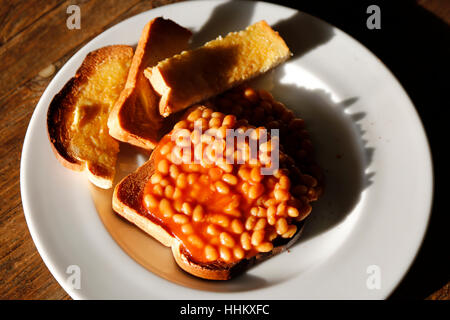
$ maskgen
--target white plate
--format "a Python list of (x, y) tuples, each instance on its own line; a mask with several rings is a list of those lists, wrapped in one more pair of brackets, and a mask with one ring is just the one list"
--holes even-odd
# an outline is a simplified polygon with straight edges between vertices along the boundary
[[(105, 299), (114, 298), (145, 299), (340, 299), (378, 299), (387, 297), (403, 277), (416, 255), (428, 223), (432, 196), (432, 169), (427, 141), (420, 121), (408, 96), (387, 68), (367, 49), (343, 32), (320, 20), (286, 7), (260, 2), (233, 2), (199, 1), (177, 3), (145, 12), (120, 23), (99, 35), (76, 53), (56, 75), (42, 96), (31, 119), (24, 143), (21, 164), (21, 189), (24, 211), (31, 235), (45, 263), (63, 288), (75, 299)], [(314, 205), (313, 214), (306, 224), (304, 236), (291, 250), (262, 263), (230, 283), (208, 282), (208, 290), (195, 289), (169, 281), (145, 269), (122, 250), (107, 231), (97, 213), (85, 177), (62, 167), (52, 153), (46, 131), (46, 113), (50, 101), (74, 73), (88, 52), (109, 44), (136, 44), (144, 24), (158, 15), (169, 18), (194, 31), (194, 44), (198, 45), (221, 34), (241, 29), (254, 22), (263, 19), (280, 31), (296, 56), (258, 82), (271, 90), (275, 96), (305, 118), (317, 150), (320, 163), (326, 169), (327, 187), (325, 196)], [(81, 273), (81, 288), (73, 287), (70, 265), (79, 266)], [(372, 286), (379, 279), (379, 287)]]

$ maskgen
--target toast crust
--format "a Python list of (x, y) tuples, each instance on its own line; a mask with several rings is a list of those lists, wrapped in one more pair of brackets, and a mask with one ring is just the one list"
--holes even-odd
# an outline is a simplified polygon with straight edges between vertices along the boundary
[(203, 46), (191, 51), (186, 51), (160, 62), (154, 67), (145, 69), (144, 74), (150, 81), (154, 89), (161, 97), (159, 104), (159, 113), (165, 117), (173, 113), (218, 94), (228, 89), (266, 72), (289, 58), (291, 53), (283, 39), (264, 21), (260, 21), (239, 32), (231, 32), (224, 38), (220, 37), (207, 43)]
[(117, 184), (114, 190), (112, 202), (112, 207), (115, 212), (153, 237), (167, 247), (171, 248), (175, 261), (184, 271), (201, 278), (211, 280), (228, 280), (252, 266), (273, 256), (285, 250), (298, 240), (302, 231), (304, 221), (298, 222), (296, 235), (289, 239), (277, 238), (274, 242), (274, 249), (270, 252), (264, 253), (260, 253), (248, 259), (243, 259), (238, 262), (232, 263), (225, 263), (220, 261), (209, 263), (197, 262), (187, 251), (181, 242), (170, 233), (161, 223), (148, 213), (147, 209), (143, 206), (142, 201), (145, 186), (150, 178), (154, 170), (153, 160), (151, 156), (148, 161), (134, 172), (123, 179)]
[(159, 97), (154, 91), (149, 82), (143, 75), (143, 71), (146, 67), (156, 65), (159, 61), (178, 53), (185, 49), (192, 34), (189, 30), (182, 27), (172, 21), (159, 17), (152, 20), (146, 24), (143, 30), (133, 58), (125, 87), (110, 114), (108, 121), (109, 132), (111, 136), (121, 141), (146, 149), (153, 149), (161, 137), (163, 133), (161, 132), (165, 126), (158, 110)]
[[(49, 107), (47, 115), (47, 130), (52, 149), (60, 162), (66, 167), (72, 170), (85, 172), (91, 182), (100, 187), (106, 189), (111, 188), (115, 172), (115, 162), (119, 148), (118, 143), (103, 130), (106, 125), (107, 114), (124, 86), (126, 77), (133, 53), (133, 49), (129, 46), (121, 45), (114, 45), (101, 48), (88, 54), (74, 76), (67, 82), (63, 88), (53, 99)], [(102, 73), (109, 74), (115, 74), (108, 83), (102, 83)], [(83, 145), (83, 142), (88, 140), (87, 132), (95, 135), (98, 140), (93, 139), (91, 144)], [(96, 143), (102, 145), (97, 148)]]

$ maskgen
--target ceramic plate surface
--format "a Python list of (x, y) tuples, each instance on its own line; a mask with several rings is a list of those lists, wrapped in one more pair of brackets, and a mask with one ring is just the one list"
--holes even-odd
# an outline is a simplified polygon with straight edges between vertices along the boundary
[[(24, 211), (31, 235), (45, 263), (63, 288), (75, 299), (381, 299), (387, 297), (406, 273), (420, 246), (428, 223), (432, 198), (432, 169), (428, 145), (423, 128), (413, 105), (404, 90), (386, 67), (368, 50), (348, 35), (321, 20), (289, 8), (261, 2), (242, 2), (195, 1), (177, 3), (145, 12), (122, 22), (102, 33), (77, 52), (60, 70), (44, 92), (32, 116), (24, 143), (21, 164), (21, 191)], [(52, 153), (46, 130), (47, 109), (53, 97), (75, 73), (88, 52), (107, 45), (116, 44), (136, 45), (143, 27), (149, 20), (159, 16), (169, 18), (194, 31), (192, 47), (232, 31), (240, 30), (252, 23), (264, 19), (283, 36), (294, 55), (289, 61), (256, 81), (255, 85), (271, 90), (275, 97), (305, 119), (317, 152), (319, 162), (325, 170), (327, 185), (325, 195), (314, 205), (312, 214), (307, 221), (302, 238), (291, 249), (256, 266), (243, 275), (227, 282), (204, 281), (186, 274), (177, 268), (171, 257), (170, 251), (112, 213), (109, 194), (92, 186), (83, 175), (63, 168)], [(122, 144), (119, 166), (121, 174), (129, 173), (146, 158)], [(81, 271), (80, 286), (75, 286), (72, 278), (73, 266)]]

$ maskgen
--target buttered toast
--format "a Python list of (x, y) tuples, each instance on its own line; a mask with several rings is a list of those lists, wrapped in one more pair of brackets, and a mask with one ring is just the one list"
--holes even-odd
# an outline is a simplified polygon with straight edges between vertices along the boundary
[(207, 43), (203, 46), (194, 50), (186, 51), (160, 62), (156, 66), (145, 69), (144, 74), (150, 81), (154, 89), (161, 97), (159, 104), (159, 111), (162, 116), (166, 117), (191, 105), (218, 94), (245, 81), (264, 73), (289, 58), (291, 53), (283, 39), (263, 20), (248, 27), (242, 31), (229, 33), (225, 38), (220, 37)]
[(108, 132), (107, 122), (109, 114), (125, 85), (133, 54), (133, 48), (125, 45), (114, 45), (101, 48), (88, 54), (73, 78), (69, 80), (63, 88), (53, 99), (49, 107), (47, 117), (47, 126), (50, 142), (56, 156), (64, 166), (77, 171), (83, 171), (87, 174), (90, 181), (99, 187), (106, 189), (111, 188), (115, 173), (115, 167), (119, 146), (118, 142), (111, 137)]
[(191, 32), (172, 21), (158, 17), (147, 23), (143, 30), (136, 49), (131, 65), (125, 87), (115, 105), (109, 116), (108, 122), (109, 134), (118, 140), (132, 144), (145, 149), (153, 149), (156, 144), (162, 135), (161, 130), (165, 127), (164, 120), (160, 115), (158, 107), (159, 103), (159, 97), (153, 90), (148, 80), (144, 77), (143, 70), (147, 67), (151, 67), (155, 65), (161, 60), (180, 52), (186, 48), (191, 35)]

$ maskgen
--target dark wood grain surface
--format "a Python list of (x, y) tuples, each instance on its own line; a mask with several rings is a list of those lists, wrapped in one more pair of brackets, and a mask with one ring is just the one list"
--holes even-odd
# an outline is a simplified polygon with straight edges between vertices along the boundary
[[(43, 262), (35, 247), (28, 230), (25, 220), (21, 203), (19, 179), (21, 150), (27, 127), (33, 111), (41, 95), (53, 76), (70, 57), (89, 40), (111, 26), (131, 16), (158, 6), (174, 2), (169, 0), (153, 1), (143, 1), (139, 0), (119, 1), (86, 0), (74, 1), (5, 0), (0, 7), (0, 299), (70, 299), (66, 292), (60, 287)], [(449, 299), (449, 285), (448, 270), (441, 273), (431, 288), (419, 280), (427, 271), (422, 262), (417, 268), (414, 264), (409, 273), (393, 296), (397, 298), (436, 299)], [(431, 0), (419, 0), (417, 4), (447, 26), (450, 19), (450, 8), (449, 1)], [(70, 30), (66, 27), (67, 7), (71, 4), (78, 4), (82, 12), (82, 28), (78, 30)], [(448, 247), (445, 247), (443, 259), (447, 259)], [(310, 11), (315, 15), (321, 17), (320, 12)], [(448, 242), (441, 245), (448, 246)], [(301, 10), (306, 10), (300, 5)]]

